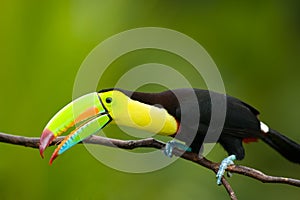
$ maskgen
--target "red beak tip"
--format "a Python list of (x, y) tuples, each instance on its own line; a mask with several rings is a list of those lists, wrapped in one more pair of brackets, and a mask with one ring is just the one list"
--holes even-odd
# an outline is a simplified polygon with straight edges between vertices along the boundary
[(42, 158), (44, 158), (44, 152), (48, 145), (47, 143), (42, 143), (42, 140), (41, 143), (39, 146), (39, 151)]
[(40, 138), (40, 143), (39, 148), (41, 157), (44, 158), (44, 152), (45, 150), (54, 139), (55, 137), (52, 131), (51, 131), (47, 129), (45, 129), (42, 134)]
[(53, 161), (57, 158), (58, 154), (55, 152), (54, 152), (51, 157), (49, 163), (49, 165), (52, 165)]
[(43, 160), (44, 158), (44, 156), (42, 152), (40, 152), (40, 155)]

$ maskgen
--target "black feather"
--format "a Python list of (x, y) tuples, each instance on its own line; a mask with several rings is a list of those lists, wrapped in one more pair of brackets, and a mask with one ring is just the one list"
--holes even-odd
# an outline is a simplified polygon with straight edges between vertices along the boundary
[(264, 134), (264, 135), (261, 139), (276, 150), (277, 151), (283, 156), (292, 162), (299, 163), (300, 165), (300, 145), (283, 135), (276, 131), (272, 129), (270, 129), (268, 133)]

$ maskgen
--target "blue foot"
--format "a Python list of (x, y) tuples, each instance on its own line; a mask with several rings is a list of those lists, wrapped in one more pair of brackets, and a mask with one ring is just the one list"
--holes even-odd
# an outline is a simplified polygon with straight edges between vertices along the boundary
[(219, 167), (219, 169), (216, 176), (217, 180), (217, 184), (220, 185), (222, 184), (221, 180), (225, 172), (225, 171), (229, 165), (233, 165), (235, 163), (232, 161), (236, 160), (236, 156), (234, 155), (230, 155), (230, 156), (224, 159), (221, 163)]
[(182, 149), (180, 150), (191, 152), (191, 148), (179, 142), (177, 142), (173, 140), (168, 142), (167, 142), (164, 150), (164, 154), (169, 157), (171, 158), (173, 155), (173, 149), (175, 148)]

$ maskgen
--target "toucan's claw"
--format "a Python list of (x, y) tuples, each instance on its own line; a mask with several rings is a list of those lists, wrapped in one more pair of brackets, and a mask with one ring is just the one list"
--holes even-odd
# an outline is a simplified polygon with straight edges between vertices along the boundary
[(166, 156), (171, 158), (173, 155), (173, 148), (174, 148), (172, 144), (172, 141), (170, 141), (166, 143), (164, 151), (163, 151)]
[[(236, 160), (236, 156), (235, 155), (231, 155), (229, 156), (222, 161), (219, 167), (219, 169), (216, 176), (217, 180), (217, 184), (220, 185), (222, 184), (221, 180), (228, 166), (232, 165), (235, 163), (232, 161)], [(232, 176), (230, 175), (232, 174), (228, 173), (229, 176), (227, 177)]]
[(173, 149), (175, 148), (182, 149), (180, 150), (191, 152), (191, 148), (181, 143), (174, 140), (167, 142), (164, 150), (164, 154), (169, 157), (171, 158), (173, 155)]

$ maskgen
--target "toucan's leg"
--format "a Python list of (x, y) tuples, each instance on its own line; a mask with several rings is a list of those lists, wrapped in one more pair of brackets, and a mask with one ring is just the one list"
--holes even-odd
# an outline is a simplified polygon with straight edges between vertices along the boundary
[(222, 161), (219, 167), (219, 169), (216, 176), (217, 180), (217, 184), (220, 185), (222, 184), (221, 181), (223, 174), (224, 176), (225, 171), (229, 165), (233, 165), (234, 164), (233, 160), (234, 161), (236, 160), (236, 156), (235, 155), (231, 155), (229, 156)]
[(181, 143), (174, 140), (167, 142), (164, 150), (164, 154), (169, 157), (171, 158), (173, 154), (173, 149), (175, 148), (182, 149), (180, 150), (191, 152), (191, 148)]

